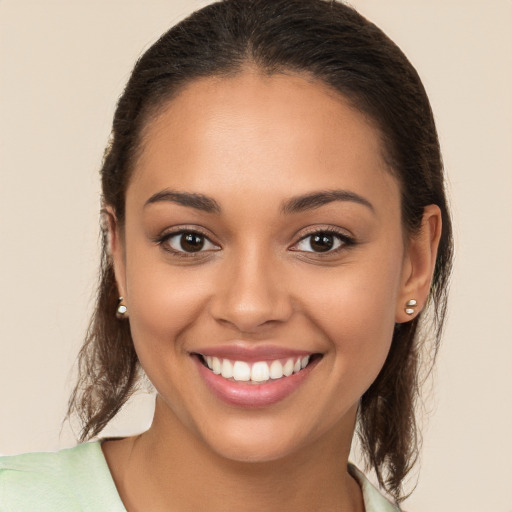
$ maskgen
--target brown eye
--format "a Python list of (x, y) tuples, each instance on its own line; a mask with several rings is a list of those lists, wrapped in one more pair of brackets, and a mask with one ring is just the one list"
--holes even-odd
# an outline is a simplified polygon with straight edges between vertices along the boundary
[(325, 252), (330, 250), (334, 247), (335, 240), (334, 236), (329, 234), (317, 234), (312, 236), (311, 235), (310, 245), (312, 249), (316, 252)]
[(346, 246), (352, 246), (355, 242), (352, 238), (341, 233), (329, 231), (318, 231), (302, 238), (292, 249), (292, 250), (296, 251), (318, 253), (334, 253)]
[(206, 236), (201, 233), (192, 231), (181, 231), (173, 233), (167, 235), (160, 240), (160, 244), (167, 250), (176, 254), (184, 255), (219, 250), (220, 248), (209, 240)]
[(200, 251), (203, 247), (205, 242), (204, 237), (195, 233), (188, 233), (180, 235), (180, 245), (183, 250), (187, 252), (195, 252)]

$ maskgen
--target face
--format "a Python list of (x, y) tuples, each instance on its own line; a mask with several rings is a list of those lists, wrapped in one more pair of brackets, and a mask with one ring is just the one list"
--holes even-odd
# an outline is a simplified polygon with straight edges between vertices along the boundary
[(114, 260), (120, 294), (125, 297), (135, 347), (142, 365), (159, 394), (157, 412), (161, 422), (177, 423), (215, 452), (230, 459), (260, 461), (284, 457), (326, 439), (351, 439), (358, 400), (377, 376), (389, 351), (393, 329), (404, 303), (412, 265), (401, 227), (399, 186), (384, 163), (379, 135), (365, 117), (324, 86), (296, 75), (263, 76), (249, 70), (233, 78), (209, 78), (192, 83), (148, 124), (144, 134), (143, 149), (127, 191), (125, 225), (115, 233)]

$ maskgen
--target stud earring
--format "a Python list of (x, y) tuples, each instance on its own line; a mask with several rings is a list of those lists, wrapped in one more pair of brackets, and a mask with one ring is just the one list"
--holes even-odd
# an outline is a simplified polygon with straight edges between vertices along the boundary
[(417, 306), (417, 302), (415, 299), (411, 299), (406, 303), (405, 312), (405, 313), (409, 315), (413, 315), (415, 313), (415, 309), (413, 309)]
[(122, 319), (127, 318), (127, 307), (124, 302), (124, 298), (123, 297), (119, 297), (118, 301), (118, 305), (116, 311), (116, 316), (118, 319)]

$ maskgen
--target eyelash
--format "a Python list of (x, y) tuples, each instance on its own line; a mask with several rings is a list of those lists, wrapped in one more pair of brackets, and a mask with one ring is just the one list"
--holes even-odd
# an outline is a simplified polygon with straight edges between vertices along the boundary
[(169, 244), (165, 244), (171, 239), (175, 237), (186, 235), (195, 235), (201, 237), (212, 245), (216, 245), (210, 239), (207, 235), (196, 228), (192, 229), (182, 229), (165, 233), (156, 240), (156, 243), (162, 247), (162, 249), (170, 253), (175, 256), (186, 258), (196, 257), (205, 251), (190, 252), (182, 251), (177, 250), (172, 248)]
[[(342, 232), (332, 228), (325, 228), (323, 229), (316, 229), (303, 235), (294, 245), (295, 246), (312, 236), (317, 235), (325, 235), (332, 236), (338, 239), (340, 245), (334, 249), (323, 252), (319, 251), (300, 251), (296, 249), (290, 249), (297, 252), (312, 253), (321, 257), (326, 257), (337, 253), (346, 248), (356, 244), (355, 239)], [(166, 244), (172, 238), (184, 235), (196, 235), (201, 237), (209, 243), (215, 245), (206, 234), (196, 229), (180, 229), (175, 231), (169, 232), (157, 238), (155, 242), (159, 245), (166, 251), (176, 256), (185, 258), (196, 257), (202, 253), (207, 252), (202, 250), (194, 252), (187, 252), (174, 249)]]
[[(294, 245), (295, 246), (307, 239), (316, 235), (326, 235), (336, 237), (340, 243), (339, 247), (324, 252), (318, 251), (302, 251), (307, 253), (311, 253), (321, 257), (326, 257), (334, 255), (351, 246), (355, 245), (356, 243), (355, 239), (343, 232), (333, 228), (316, 228), (301, 237)], [(311, 240), (309, 244), (311, 247)]]

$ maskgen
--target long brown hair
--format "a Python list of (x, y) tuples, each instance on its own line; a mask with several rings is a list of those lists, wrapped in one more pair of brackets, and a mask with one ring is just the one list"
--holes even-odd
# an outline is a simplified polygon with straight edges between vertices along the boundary
[[(141, 144), (141, 131), (164, 103), (169, 101), (184, 86), (197, 78), (239, 73), (249, 62), (268, 74), (291, 71), (308, 75), (332, 87), (372, 120), (380, 131), (389, 165), (400, 184), (403, 228), (407, 238), (418, 232), (425, 205), (436, 204), (441, 209), (443, 228), (427, 309), (410, 322), (396, 325), (390, 352), (380, 374), (361, 399), (357, 430), (368, 465), (375, 470), (379, 482), (398, 502), (403, 499), (402, 482), (418, 457), (418, 434), (415, 416), (415, 402), (419, 396), (422, 355), (426, 352), (428, 368), (435, 358), (445, 316), (447, 288), (452, 256), (451, 222), (444, 189), (442, 160), (431, 108), (418, 74), (402, 52), (382, 31), (351, 8), (339, 2), (322, 0), (224, 0), (199, 10), (164, 34), (137, 62), (115, 112), (111, 139), (101, 169), (103, 204), (113, 208), (122, 226), (125, 212), (125, 194)], [(118, 294), (108, 248), (107, 234), (104, 230), (97, 304), (79, 358), (79, 379), (70, 399), (68, 415), (76, 413), (82, 422), (81, 441), (97, 436), (131, 395), (138, 380), (139, 364), (130, 333), (129, 323), (115, 318)], [(428, 337), (430, 350), (423, 350)]]

